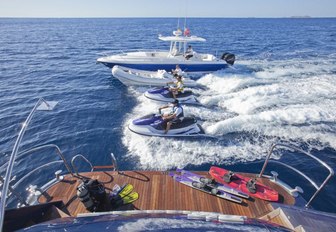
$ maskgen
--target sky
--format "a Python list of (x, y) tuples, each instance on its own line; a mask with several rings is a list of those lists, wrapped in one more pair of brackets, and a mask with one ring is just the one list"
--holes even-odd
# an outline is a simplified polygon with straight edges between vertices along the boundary
[(336, 0), (0, 0), (0, 17), (43, 17), (58, 18), (67, 17), (65, 18), (90, 17), (272, 17), (310, 16), (313, 17), (336, 17)]

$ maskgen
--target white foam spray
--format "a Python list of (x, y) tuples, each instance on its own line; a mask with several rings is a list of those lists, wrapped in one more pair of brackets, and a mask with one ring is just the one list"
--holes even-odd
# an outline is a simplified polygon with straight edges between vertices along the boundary
[(195, 90), (199, 100), (205, 107), (185, 106), (185, 115), (194, 115), (199, 118), (206, 133), (217, 137), (219, 141), (199, 139), (187, 140), (159, 138), (136, 135), (128, 130), (127, 125), (131, 120), (151, 112), (156, 112), (160, 105), (145, 98), (142, 94), (147, 88), (129, 88), (130, 92), (137, 98), (138, 104), (128, 115), (123, 126), (124, 130), (123, 142), (129, 151), (128, 156), (136, 157), (139, 161), (139, 166), (135, 168), (164, 170), (188, 165), (217, 164), (252, 161), (263, 158), (271, 143), (280, 140), (297, 142), (306, 144), (312, 148), (322, 149), (327, 146), (336, 149), (336, 77), (333, 70), (336, 69), (331, 56), (330, 60), (325, 60), (318, 63), (307, 60), (275, 61), (241, 61), (234, 69), (219, 71), (202, 77), (197, 81), (208, 88), (205, 90)]

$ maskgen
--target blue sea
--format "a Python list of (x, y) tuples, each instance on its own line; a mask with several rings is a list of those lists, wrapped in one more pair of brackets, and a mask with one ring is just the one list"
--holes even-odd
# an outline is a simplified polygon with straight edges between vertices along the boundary
[[(207, 171), (212, 164), (236, 171), (259, 172), (270, 145), (277, 142), (292, 144), (312, 153), (336, 169), (336, 19), (320, 18), (297, 19), (293, 18), (275, 19), (260, 19), (254, 18), (238, 19), (194, 18), (186, 20), (192, 34), (206, 38), (208, 42), (192, 44), (195, 51), (220, 55), (224, 52), (235, 53), (237, 63), (231, 68), (202, 76), (196, 81), (208, 87), (203, 90), (195, 90), (202, 107), (184, 106), (185, 114), (196, 116), (206, 132), (215, 139), (170, 139), (145, 137), (134, 134), (126, 128), (130, 120), (157, 110), (160, 104), (151, 102), (142, 95), (146, 88), (126, 87), (111, 75), (111, 70), (101, 64), (96, 64), (96, 59), (107, 54), (136, 49), (168, 49), (170, 44), (157, 40), (158, 34), (169, 35), (176, 29), (178, 20), (174, 18), (90, 19), (11, 19), (1, 18), (0, 26), (0, 163), (4, 164), (8, 159), (22, 124), (39, 97), (52, 101), (59, 101), (54, 111), (36, 113), (24, 137), (19, 151), (41, 144), (52, 143), (58, 145), (69, 162), (74, 155), (81, 154), (88, 158), (94, 165), (106, 165), (111, 163), (110, 153), (115, 153), (120, 170), (171, 170), (177, 167), (186, 169)], [(308, 175), (320, 185), (328, 172), (311, 159), (296, 152), (279, 149), (273, 158), (291, 164)], [(17, 181), (26, 173), (49, 161), (57, 160), (57, 154), (50, 149), (37, 152), (31, 155), (18, 157), (13, 171)], [(332, 178), (311, 205), (316, 209), (336, 213), (336, 179)], [(275, 169), (279, 174), (279, 178), (294, 186), (299, 185), (305, 190), (304, 197), (308, 200), (314, 190), (312, 186), (296, 173), (284, 167), (270, 164), (266, 174)], [(52, 168), (41, 169), (17, 187), (23, 191), (29, 183), (41, 186), (55, 170), (66, 168), (54, 164)], [(83, 171), (89, 171), (89, 165), (77, 159), (76, 166)], [(2, 176), (6, 165), (1, 166)]]

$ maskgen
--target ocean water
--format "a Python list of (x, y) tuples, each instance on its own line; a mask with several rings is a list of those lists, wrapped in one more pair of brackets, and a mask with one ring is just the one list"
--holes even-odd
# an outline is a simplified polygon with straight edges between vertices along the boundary
[[(21, 125), (39, 97), (59, 102), (54, 111), (36, 113), (24, 137), (20, 151), (39, 144), (53, 143), (59, 146), (68, 161), (76, 154), (82, 154), (96, 165), (105, 165), (111, 162), (110, 153), (114, 152), (121, 170), (169, 170), (177, 167), (193, 170), (208, 170), (211, 165), (217, 165), (236, 171), (259, 172), (270, 145), (275, 142), (290, 143), (312, 153), (336, 169), (336, 19), (188, 19), (187, 24), (192, 34), (206, 37), (207, 43), (193, 43), (193, 50), (221, 55), (224, 51), (236, 54), (236, 63), (232, 68), (201, 76), (197, 81), (206, 86), (206, 90), (195, 90), (203, 107), (185, 106), (185, 114), (196, 116), (207, 133), (215, 137), (214, 139), (171, 139), (144, 137), (132, 133), (126, 128), (130, 120), (156, 110), (160, 105), (145, 99), (142, 95), (146, 88), (127, 87), (111, 76), (111, 70), (100, 64), (96, 64), (96, 59), (104, 55), (124, 50), (139, 49), (168, 49), (169, 45), (157, 39), (158, 34), (168, 35), (177, 27), (177, 19), (0, 19), (0, 161), (3, 165), (8, 159)], [(310, 159), (295, 152), (278, 150), (274, 158), (291, 164), (308, 175), (320, 185), (328, 173)], [(17, 179), (47, 161), (57, 160), (55, 153), (50, 150), (18, 157), (14, 173)], [(333, 177), (313, 203), (313, 208), (336, 213), (336, 181)], [(286, 168), (270, 164), (267, 171), (276, 170), (280, 178), (294, 186), (299, 185), (305, 190), (304, 196), (307, 200), (313, 192), (313, 187), (301, 177)], [(25, 189), (29, 183), (42, 183), (61, 167), (54, 164), (52, 168), (44, 169), (24, 181), (18, 188)], [(77, 168), (88, 171), (90, 166), (81, 161), (76, 161)], [(4, 164), (1, 168), (2, 175), (5, 168)]]

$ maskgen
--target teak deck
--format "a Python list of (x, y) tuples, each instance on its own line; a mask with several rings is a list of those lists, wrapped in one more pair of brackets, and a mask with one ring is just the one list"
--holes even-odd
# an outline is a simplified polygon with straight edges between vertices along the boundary
[[(254, 198), (244, 199), (241, 204), (235, 203), (194, 189), (177, 182), (165, 172), (153, 171), (127, 171), (120, 173), (114, 171), (100, 172), (83, 173), (80, 175), (94, 179), (98, 179), (105, 187), (107, 192), (111, 191), (115, 184), (122, 185), (126, 183), (131, 183), (134, 187), (134, 191), (139, 192), (139, 199), (132, 204), (120, 207), (115, 209), (111, 209), (107, 199), (105, 210), (127, 210), (131, 209), (150, 210), (180, 210), (197, 211), (216, 212), (224, 214), (241, 215), (253, 218), (257, 218), (270, 212), (274, 209), (269, 202)], [(76, 195), (77, 187), (80, 183), (80, 179), (67, 175), (62, 182), (56, 184), (46, 191), (52, 197), (50, 201), (55, 201), (62, 200), (65, 206), (63, 210), (71, 216), (75, 216), (78, 214), (88, 212), (80, 201)], [(267, 179), (263, 178), (258, 180), (279, 192), (279, 203), (292, 205), (295, 201), (293, 197), (289, 195), (286, 191), (274, 183)], [(206, 172), (196, 172), (199, 174), (210, 177)], [(46, 202), (45, 198), (41, 197), (39, 202)]]

